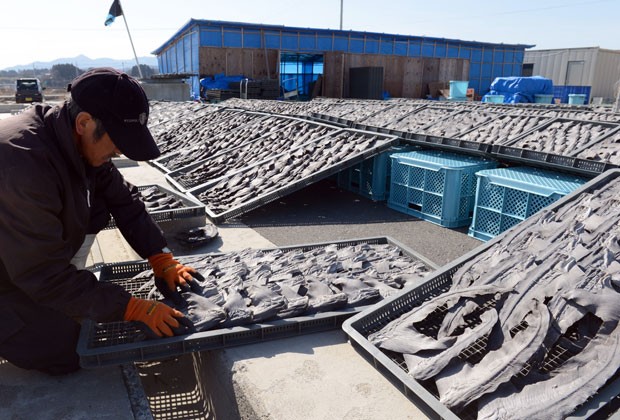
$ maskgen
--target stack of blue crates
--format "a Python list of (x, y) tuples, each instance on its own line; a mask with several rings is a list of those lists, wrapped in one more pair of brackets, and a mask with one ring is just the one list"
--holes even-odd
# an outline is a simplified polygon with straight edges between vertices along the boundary
[(342, 171), (337, 174), (337, 182), (339, 187), (346, 190), (351, 191), (375, 201), (386, 201), (389, 194), (391, 163), (390, 156), (396, 153), (401, 153), (419, 148), (416, 146), (403, 145), (401, 146), (395, 146), (384, 152)]
[(391, 156), (392, 162), (390, 189), (388, 207), (449, 228), (467, 226), (471, 223), (476, 193), (476, 171), (497, 167), (497, 162), (488, 159), (433, 150), (394, 154)]
[(516, 167), (485, 170), (477, 172), (477, 188), (476, 201), (472, 223), (469, 230), (469, 235), (484, 241), (491, 239), (576, 189), (587, 181), (583, 178), (567, 174), (527, 167)]

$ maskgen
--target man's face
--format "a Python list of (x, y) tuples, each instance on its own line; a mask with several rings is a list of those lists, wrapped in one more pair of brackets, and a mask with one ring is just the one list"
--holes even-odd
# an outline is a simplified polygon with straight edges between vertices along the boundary
[(107, 133), (98, 139), (95, 137), (96, 127), (95, 121), (91, 118), (90, 118), (84, 123), (81, 135), (81, 140), (79, 144), (81, 156), (87, 161), (90, 166), (97, 167), (107, 163), (112, 158), (120, 155), (121, 151), (116, 147)]

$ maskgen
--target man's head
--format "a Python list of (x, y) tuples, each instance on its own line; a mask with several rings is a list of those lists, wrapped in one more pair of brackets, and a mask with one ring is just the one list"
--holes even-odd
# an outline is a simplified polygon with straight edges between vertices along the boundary
[[(110, 68), (97, 68), (88, 71), (74, 79), (68, 89), (71, 94), (71, 99), (79, 108), (82, 112), (77, 114), (76, 123), (76, 130), (80, 136), (92, 136), (94, 140), (111, 141), (114, 153), (121, 152), (129, 158), (136, 161), (156, 159), (160, 153), (150, 132), (147, 127), (149, 108), (148, 100), (142, 88), (138, 82), (126, 74)], [(93, 125), (87, 125), (92, 120)], [(102, 135), (102, 128), (106, 134)], [(98, 147), (107, 146), (103, 144)], [(92, 129), (97, 131), (88, 131)]]

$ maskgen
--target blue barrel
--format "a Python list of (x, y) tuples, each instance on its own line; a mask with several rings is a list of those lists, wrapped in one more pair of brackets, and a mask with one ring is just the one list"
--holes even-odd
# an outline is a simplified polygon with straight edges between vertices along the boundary
[(450, 81), (450, 88), (449, 93), (451, 98), (462, 98), (466, 97), (467, 93), (468, 85), (469, 81)]
[(536, 103), (551, 104), (553, 100), (553, 95), (545, 94), (535, 94), (534, 97), (534, 102)]
[(582, 105), (585, 103), (585, 99), (586, 95), (584, 94), (569, 94), (568, 97), (569, 97), (568, 102), (569, 104), (576, 105)]
[(484, 102), (491, 103), (504, 103), (504, 95), (494, 95), (488, 94), (484, 96)]

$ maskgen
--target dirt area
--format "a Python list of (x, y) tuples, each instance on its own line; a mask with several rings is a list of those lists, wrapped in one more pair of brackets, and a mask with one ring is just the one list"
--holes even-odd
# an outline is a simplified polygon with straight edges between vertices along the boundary
[[(66, 94), (67, 94), (66, 89), (60, 89), (48, 88), (44, 90), (44, 101), (60, 101), (64, 99)], [(15, 103), (15, 93), (13, 89), (8, 87), (0, 87), (0, 103)]]

